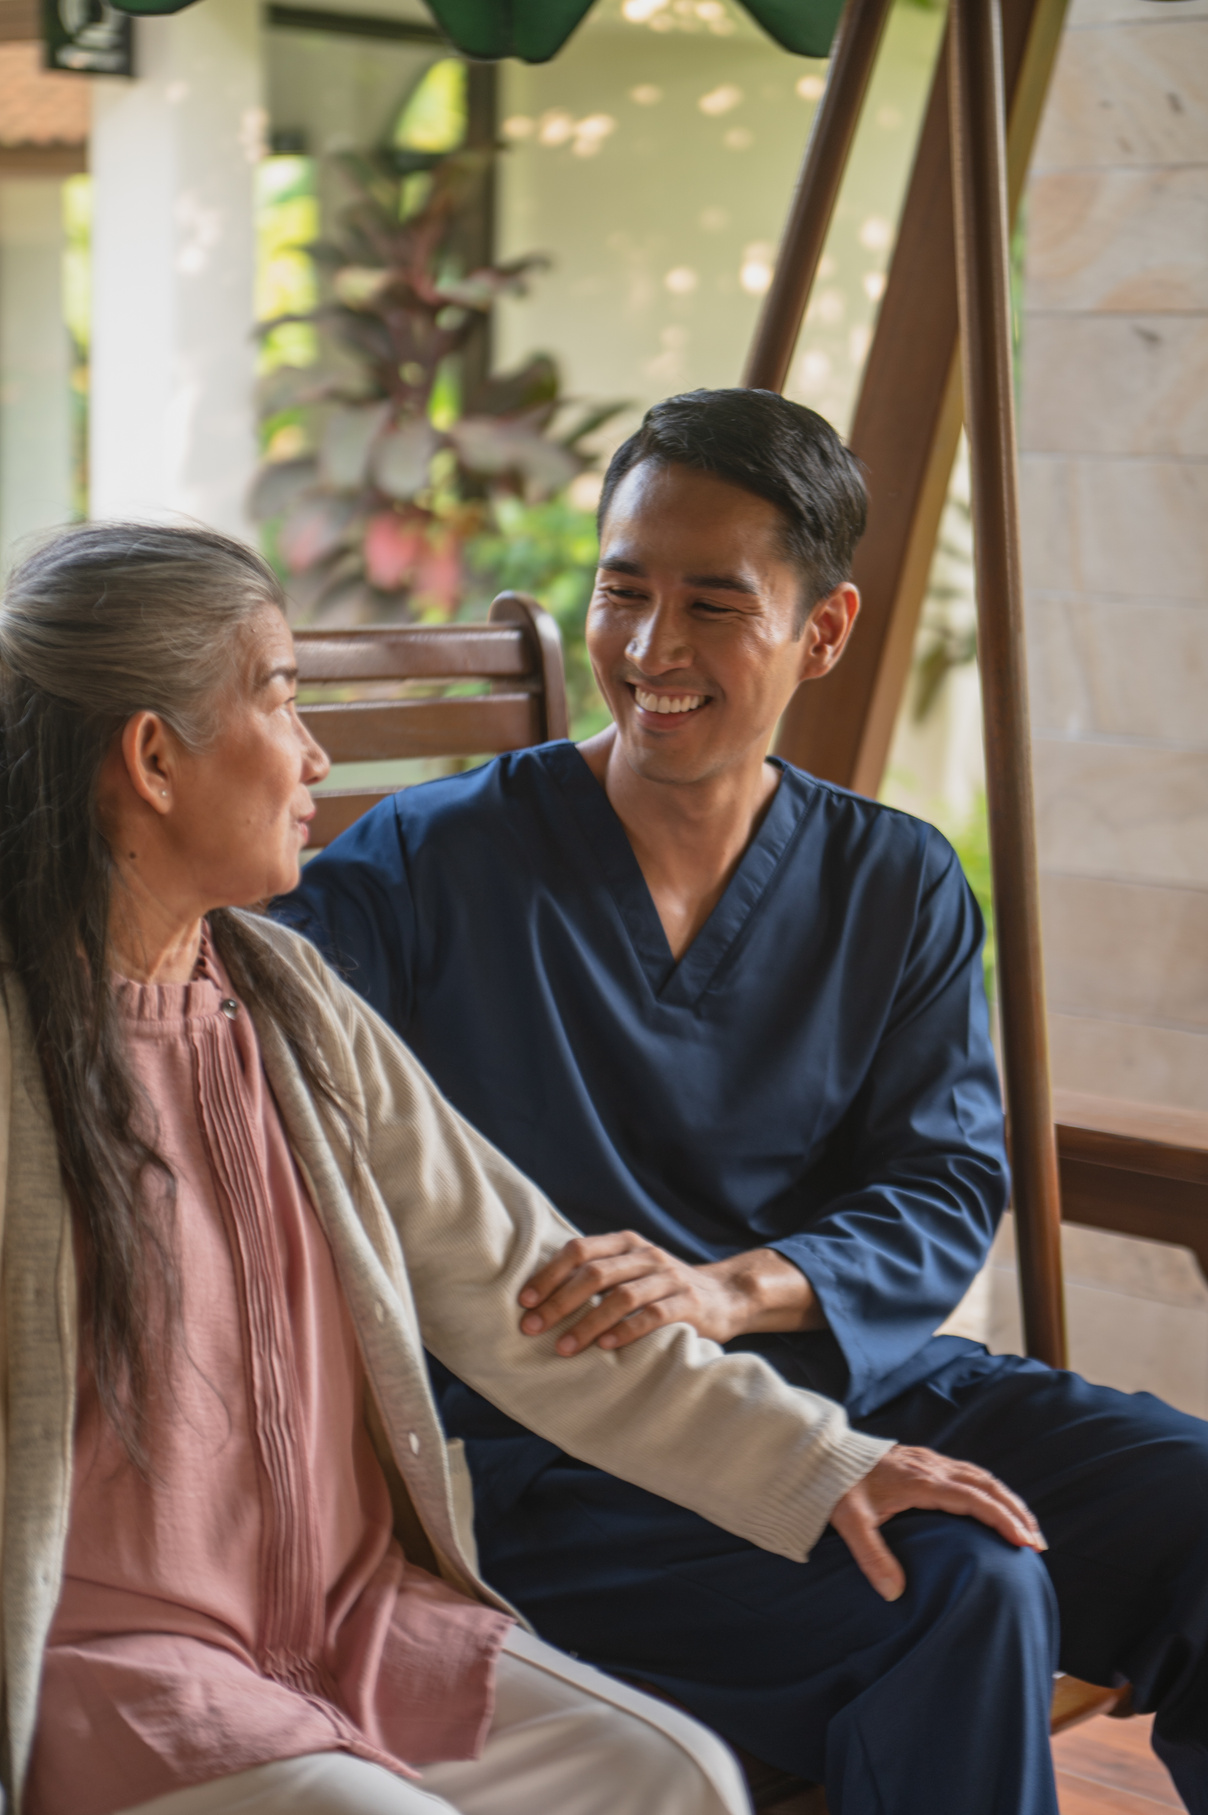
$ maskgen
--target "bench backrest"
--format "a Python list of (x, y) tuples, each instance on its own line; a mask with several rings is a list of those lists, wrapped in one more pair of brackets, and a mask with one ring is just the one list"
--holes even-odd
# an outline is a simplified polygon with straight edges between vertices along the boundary
[[(556, 622), (533, 598), (508, 591), (494, 599), (486, 623), (380, 626), (333, 630), (300, 630), (295, 634), (303, 719), (335, 763), (493, 755), (569, 734), (561, 640)], [(319, 793), (309, 849), (320, 849), (394, 789), (384, 787)], [(486, 682), (487, 691), (450, 697), (445, 688)]]

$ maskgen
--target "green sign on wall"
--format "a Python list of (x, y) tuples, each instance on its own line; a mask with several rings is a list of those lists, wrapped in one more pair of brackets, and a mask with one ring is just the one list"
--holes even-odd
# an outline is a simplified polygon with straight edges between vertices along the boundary
[(129, 77), (134, 74), (132, 21), (126, 12), (117, 10), (105, 0), (42, 0), (43, 63), (47, 69), (76, 74)]

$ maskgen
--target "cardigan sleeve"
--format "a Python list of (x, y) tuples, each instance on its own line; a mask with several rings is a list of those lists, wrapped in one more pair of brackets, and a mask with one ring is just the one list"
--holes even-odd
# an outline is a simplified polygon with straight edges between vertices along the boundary
[(398, 1238), (426, 1348), (506, 1414), (575, 1456), (683, 1506), (769, 1550), (803, 1560), (821, 1534), (836, 1503), (893, 1445), (853, 1431), (839, 1404), (787, 1383), (757, 1355), (727, 1353), (685, 1324), (669, 1326), (620, 1351), (592, 1348), (570, 1359), (556, 1354), (556, 1329), (535, 1338), (520, 1334), (518, 1293), (535, 1270), (577, 1232), (540, 1191), (446, 1102), (404, 1043), (298, 940), (297, 960), (313, 972), (344, 1032), (350, 1076), (363, 1113), (369, 1172)]

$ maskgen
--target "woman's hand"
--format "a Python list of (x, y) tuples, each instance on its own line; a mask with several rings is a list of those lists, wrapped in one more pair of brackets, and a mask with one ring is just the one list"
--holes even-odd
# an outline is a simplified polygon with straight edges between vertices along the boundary
[(935, 1510), (976, 1518), (1016, 1546), (1040, 1550), (1048, 1548), (1036, 1520), (1024, 1502), (993, 1475), (971, 1463), (958, 1461), (922, 1448), (895, 1446), (837, 1503), (829, 1520), (847, 1545), (857, 1565), (877, 1592), (890, 1602), (899, 1598), (907, 1585), (903, 1567), (880, 1534), (879, 1527), (896, 1514), (910, 1509)]
[(591, 1308), (555, 1344), (560, 1355), (573, 1356), (594, 1343), (606, 1350), (622, 1348), (668, 1323), (687, 1322), (702, 1335), (723, 1343), (738, 1335), (758, 1331), (821, 1328), (825, 1323), (810, 1284), (798, 1268), (774, 1251), (762, 1248), (707, 1265), (688, 1264), (631, 1231), (572, 1240), (525, 1285), (518, 1298), (526, 1310), (520, 1326), (523, 1333), (536, 1336), (586, 1306)]

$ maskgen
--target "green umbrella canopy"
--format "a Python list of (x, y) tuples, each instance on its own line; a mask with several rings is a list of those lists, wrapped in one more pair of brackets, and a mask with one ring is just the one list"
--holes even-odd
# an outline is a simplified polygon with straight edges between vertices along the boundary
[[(485, 60), (516, 57), (532, 64), (546, 61), (558, 52), (590, 9), (594, 0), (426, 0), (429, 9), (454, 47), (468, 57)], [(816, 58), (828, 56), (843, 0), (742, 0), (745, 9), (780, 46), (797, 54)], [(119, 10), (139, 16), (176, 13), (196, 0), (112, 0)]]

